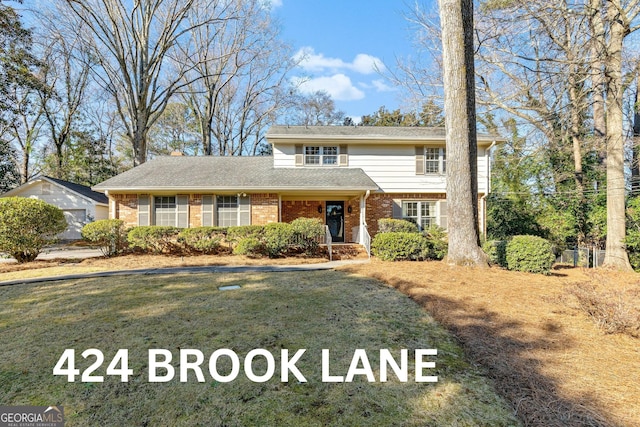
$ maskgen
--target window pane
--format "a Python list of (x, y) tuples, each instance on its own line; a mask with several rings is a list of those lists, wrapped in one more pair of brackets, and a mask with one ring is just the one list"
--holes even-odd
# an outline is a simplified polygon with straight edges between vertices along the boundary
[[(430, 174), (434, 174), (443, 173), (445, 170), (444, 149), (431, 147), (425, 147), (425, 173)], [(442, 167), (440, 162), (441, 158), (441, 152), (442, 154)]]
[(236, 226), (238, 225), (238, 197), (234, 195), (234, 196), (216, 196), (217, 212), (217, 226), (223, 227)]
[(446, 171), (446, 149), (444, 148), (442, 148), (442, 173), (445, 173)]
[(155, 196), (154, 199), (154, 203), (155, 225), (162, 226), (176, 226), (176, 196)]
[(418, 202), (403, 202), (403, 217), (406, 218), (416, 218), (417, 220), (418, 214)]

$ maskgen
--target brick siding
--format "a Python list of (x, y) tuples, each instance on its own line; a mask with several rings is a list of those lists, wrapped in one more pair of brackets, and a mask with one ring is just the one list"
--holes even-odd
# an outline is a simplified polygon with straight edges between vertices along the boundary
[(202, 226), (202, 194), (190, 194), (189, 197), (189, 227), (193, 228)]
[(109, 198), (115, 202), (115, 212), (112, 213), (114, 218), (120, 219), (124, 221), (126, 225), (130, 227), (138, 225), (138, 195), (134, 194), (117, 194), (111, 195), (110, 193)]
[(279, 202), (278, 195), (274, 193), (267, 194), (251, 194), (251, 221), (252, 225), (264, 225), (270, 223), (278, 222), (279, 218), (278, 208), (279, 210)]

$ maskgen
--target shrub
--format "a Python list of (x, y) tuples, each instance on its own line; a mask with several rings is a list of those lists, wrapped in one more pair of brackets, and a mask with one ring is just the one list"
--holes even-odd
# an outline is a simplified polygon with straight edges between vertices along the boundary
[(211, 253), (215, 253), (219, 251), (223, 239), (226, 233), (226, 229), (221, 227), (198, 227), (196, 228), (186, 228), (181, 230), (178, 235), (177, 241), (183, 245), (186, 251), (190, 252)]
[(427, 239), (430, 247), (430, 251), (428, 259), (441, 260), (446, 256), (448, 249), (448, 236), (446, 230), (436, 225), (433, 225), (423, 232), (424, 235)]
[(385, 261), (418, 260), (429, 259), (432, 249), (427, 238), (423, 235), (419, 233), (395, 232), (387, 232), (385, 233), (378, 233), (373, 239), (371, 247), (373, 255)]
[(239, 255), (245, 255), (251, 257), (259, 257), (264, 255), (267, 253), (265, 245), (262, 241), (255, 237), (246, 237), (240, 240), (239, 240), (233, 251), (234, 254)]
[(264, 241), (267, 253), (271, 258), (279, 257), (283, 255), (293, 241), (294, 237), (294, 233), (292, 225), (288, 223), (271, 223), (264, 226)]
[(127, 232), (124, 221), (119, 219), (103, 219), (87, 224), (82, 228), (81, 233), (84, 240), (98, 244), (102, 252), (106, 256), (112, 256), (122, 252), (127, 244)]
[(127, 240), (132, 248), (136, 248), (156, 254), (167, 252), (171, 252), (175, 249), (177, 240), (176, 238), (181, 229), (169, 226), (139, 226), (131, 229), (127, 236)]
[(9, 254), (20, 263), (33, 261), (38, 255), (43, 247), (55, 240), (55, 236), (66, 229), (67, 223), (63, 213), (60, 209), (43, 201), (36, 199), (15, 197), (0, 198), (0, 250)]
[(252, 237), (259, 238), (264, 232), (264, 227), (260, 225), (246, 225), (244, 226), (233, 226), (228, 228), (226, 235), (228, 241), (236, 243), (243, 239), (247, 237)]
[(419, 231), (418, 226), (414, 223), (410, 221), (402, 219), (397, 219), (386, 218), (378, 220), (378, 227), (379, 233), (397, 232), (418, 233)]
[(506, 253), (507, 241), (503, 240), (491, 240), (485, 242), (482, 247), (483, 251), (488, 255), (490, 263), (507, 269)]
[(290, 223), (294, 235), (294, 239), (300, 250), (308, 255), (312, 255), (316, 254), (319, 248), (318, 240), (325, 235), (325, 228), (321, 220), (316, 218), (306, 218), (302, 217), (296, 219)]
[(506, 258), (508, 269), (512, 270), (535, 273), (549, 274), (555, 258), (553, 254), (551, 244), (545, 239), (535, 236), (524, 235), (520, 236), (514, 236), (507, 245), (506, 250)]

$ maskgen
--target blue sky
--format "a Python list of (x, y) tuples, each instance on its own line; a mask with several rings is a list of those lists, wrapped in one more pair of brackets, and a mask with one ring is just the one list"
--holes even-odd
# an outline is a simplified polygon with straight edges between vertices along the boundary
[(293, 75), (306, 78), (300, 90), (307, 91), (325, 90), (332, 96), (338, 108), (350, 116), (359, 116), (372, 113), (384, 105), (388, 110), (402, 107), (401, 92), (376, 70), (389, 71), (395, 68), (396, 58), (411, 55), (414, 48), (411, 40), (412, 34), (405, 16), (408, 10), (410, 2), (387, 0), (272, 0), (272, 14), (281, 22), (283, 38), (292, 45), (297, 55), (304, 55), (304, 59)]

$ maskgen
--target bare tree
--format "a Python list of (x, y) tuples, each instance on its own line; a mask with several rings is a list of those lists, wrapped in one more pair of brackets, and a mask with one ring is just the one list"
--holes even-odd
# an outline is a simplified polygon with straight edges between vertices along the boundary
[(40, 102), (46, 124), (48, 138), (55, 148), (56, 166), (53, 172), (56, 177), (66, 179), (64, 169), (64, 149), (69, 144), (72, 133), (76, 130), (81, 119), (81, 108), (84, 104), (92, 64), (88, 52), (83, 51), (80, 42), (77, 38), (67, 38), (55, 30), (54, 26), (49, 26), (45, 34), (41, 36), (46, 44), (42, 50), (44, 66), (42, 79), (52, 90), (45, 92), (39, 92)]
[(184, 76), (189, 83), (184, 92), (185, 101), (191, 106), (198, 121), (205, 154), (232, 155), (256, 154), (263, 140), (265, 128), (274, 121), (277, 114), (283, 107), (283, 100), (288, 96), (286, 74), (294, 66), (289, 46), (279, 40), (279, 31), (263, 1), (255, 0), (233, 0), (225, 3), (225, 8), (218, 14), (226, 18), (216, 25), (196, 25), (196, 21), (203, 21), (200, 15), (210, 13), (208, 8), (194, 7), (190, 17), (194, 30), (192, 44), (181, 44), (182, 53), (175, 60), (191, 65), (192, 71)]
[(289, 114), (288, 123), (293, 125), (310, 126), (320, 126), (339, 125), (344, 123), (345, 119), (345, 113), (337, 109), (334, 101), (328, 93), (324, 91), (317, 91), (309, 94), (295, 93), (291, 102), (290, 109), (293, 111)]
[(481, 249), (479, 242), (478, 209), (477, 152), (474, 59), (473, 36), (473, 0), (439, 0), (442, 32), (446, 138), (447, 162), (447, 197), (448, 209), (456, 213), (450, 217), (448, 260), (449, 264), (487, 266), (487, 257)]
[(604, 58), (604, 65), (601, 71), (606, 89), (605, 109), (606, 132), (607, 208), (607, 231), (605, 261), (603, 265), (622, 270), (631, 270), (625, 243), (626, 232), (624, 154), (623, 99), (624, 89), (622, 69), (622, 57), (625, 37), (639, 28), (634, 22), (640, 12), (640, 0), (631, 0), (622, 4), (620, 0), (589, 0), (588, 9), (593, 21), (593, 28), (602, 30), (594, 32), (593, 36), (599, 58)]
[(229, 3), (223, 0), (207, 2), (211, 13), (200, 17), (201, 21), (191, 22), (188, 17), (197, 0), (139, 0), (132, 2), (124, 0), (103, 1), (99, 0), (59, 0), (60, 13), (73, 28), (87, 30), (84, 36), (101, 68), (101, 72), (97, 74), (103, 86), (115, 99), (118, 113), (126, 128), (126, 135), (133, 148), (135, 165), (146, 162), (149, 130), (162, 113), (172, 96), (185, 85), (184, 78), (192, 64), (180, 64), (169, 71), (169, 59), (177, 45), (188, 43), (192, 32), (197, 28), (217, 21), (218, 5)]

